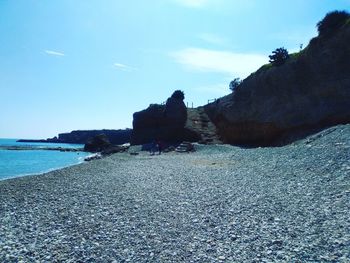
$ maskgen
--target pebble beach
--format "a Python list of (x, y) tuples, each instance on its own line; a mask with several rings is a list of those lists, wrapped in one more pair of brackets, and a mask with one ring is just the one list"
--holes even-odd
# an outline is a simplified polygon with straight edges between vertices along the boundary
[[(129, 152), (116, 154), (100, 159), (44, 174), (0, 181), (0, 262), (249, 262), (350, 262), (350, 125), (338, 125), (289, 145), (281, 147), (247, 149), (228, 145), (195, 145), (196, 153), (179, 153), (173, 152), (151, 156), (146, 151), (132, 156)], [(138, 151), (138, 147), (131, 147), (130, 151)]]

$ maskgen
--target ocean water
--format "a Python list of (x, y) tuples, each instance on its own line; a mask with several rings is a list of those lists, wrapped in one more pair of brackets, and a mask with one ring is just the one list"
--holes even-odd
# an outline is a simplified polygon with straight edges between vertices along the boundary
[(16, 139), (0, 139), (0, 146), (25, 146), (37, 148), (39, 150), (8, 150), (0, 149), (0, 180), (21, 176), (45, 173), (46, 172), (80, 163), (81, 163), (88, 154), (83, 152), (64, 152), (48, 150), (44, 148), (51, 147), (76, 148), (82, 148), (84, 145), (74, 144), (39, 143), (20, 143), (16, 142)]

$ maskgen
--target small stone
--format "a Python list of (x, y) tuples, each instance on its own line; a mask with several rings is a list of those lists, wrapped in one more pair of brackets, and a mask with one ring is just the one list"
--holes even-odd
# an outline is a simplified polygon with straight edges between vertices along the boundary
[(284, 258), (284, 252), (282, 251), (278, 251), (276, 254), (278, 259), (280, 259)]
[(283, 243), (283, 241), (281, 240), (273, 240), (272, 243), (272, 245), (281, 246)]
[(233, 241), (234, 241), (238, 239), (238, 236), (237, 235), (233, 235), (230, 237), (232, 242)]
[(227, 258), (224, 256), (219, 256), (218, 259), (221, 260), (225, 260)]

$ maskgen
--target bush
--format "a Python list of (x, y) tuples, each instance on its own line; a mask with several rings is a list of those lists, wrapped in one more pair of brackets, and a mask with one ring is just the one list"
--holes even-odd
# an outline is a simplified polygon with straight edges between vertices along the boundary
[(298, 52), (292, 53), (289, 55), (290, 58), (295, 59), (299, 58), (302, 53), (302, 51)]
[(239, 79), (241, 78), (236, 78), (230, 82), (229, 87), (230, 90), (233, 91), (243, 82)]
[(329, 35), (333, 32), (340, 28), (342, 26), (347, 23), (350, 18), (350, 14), (346, 11), (332, 11), (334, 12), (327, 13), (327, 14), (321, 21), (317, 23), (317, 28), (320, 36), (325, 36)]
[(265, 64), (258, 69), (258, 71), (267, 70), (273, 67), (274, 66), (270, 63), (266, 64)]
[(185, 96), (183, 91), (179, 90), (178, 90), (174, 91), (174, 92), (171, 97), (176, 99), (183, 100), (184, 100)]
[(150, 104), (148, 108), (148, 110), (153, 111), (165, 110), (164, 109), (165, 106), (160, 104), (159, 104)]
[(281, 47), (282, 48), (277, 48), (276, 50), (272, 52), (272, 55), (269, 55), (270, 60), (268, 61), (273, 64), (271, 65), (279, 66), (285, 63), (286, 61), (289, 57), (288, 51), (285, 48)]

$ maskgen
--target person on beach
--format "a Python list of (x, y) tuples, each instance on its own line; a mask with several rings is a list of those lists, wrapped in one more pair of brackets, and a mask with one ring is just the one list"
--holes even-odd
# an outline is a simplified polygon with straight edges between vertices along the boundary
[(158, 148), (157, 141), (155, 140), (153, 140), (151, 144), (150, 151), (150, 155), (154, 155)]
[(158, 153), (160, 156), (162, 151), (163, 145), (161, 140), (157, 140), (157, 143)]

